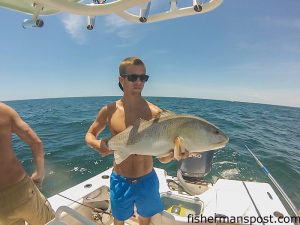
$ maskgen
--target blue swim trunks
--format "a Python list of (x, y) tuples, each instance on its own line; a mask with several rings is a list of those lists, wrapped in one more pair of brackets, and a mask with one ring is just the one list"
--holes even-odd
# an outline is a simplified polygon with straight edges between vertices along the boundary
[(134, 205), (136, 206), (138, 214), (143, 217), (151, 217), (157, 213), (163, 211), (163, 205), (160, 198), (159, 189), (159, 181), (154, 169), (150, 173), (138, 178), (128, 178), (121, 176), (117, 174), (113, 171), (110, 178), (110, 195), (111, 205), (113, 217), (119, 221), (124, 221), (130, 218), (134, 213)]

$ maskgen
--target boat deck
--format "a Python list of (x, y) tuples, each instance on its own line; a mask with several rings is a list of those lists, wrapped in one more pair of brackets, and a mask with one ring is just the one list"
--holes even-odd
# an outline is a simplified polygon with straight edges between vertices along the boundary
[[(208, 190), (199, 195), (191, 196), (183, 191), (170, 189), (167, 180), (176, 180), (176, 177), (167, 176), (164, 169), (154, 168), (159, 178), (160, 184), (159, 190), (161, 194), (165, 208), (163, 212), (152, 217), (151, 223), (154, 225), (171, 224), (175, 225), (180, 224), (199, 224), (200, 215), (205, 219), (225, 216), (231, 221), (219, 218), (213, 221), (205, 221), (208, 223), (221, 223), (225, 224), (233, 222), (240, 224), (270, 224), (275, 221), (277, 217), (289, 215), (279, 198), (270, 185), (266, 183), (248, 182), (233, 180), (220, 179), (214, 184), (208, 186)], [(67, 206), (75, 210), (86, 217), (90, 220), (92, 219), (91, 209), (74, 202), (74, 200), (80, 203), (88, 204), (92, 207), (99, 207), (100, 202), (109, 205), (109, 179), (112, 169), (108, 169), (102, 173), (58, 194), (48, 198), (55, 211), (62, 206)], [(181, 205), (185, 211), (181, 215), (170, 212), (170, 206)], [(128, 220), (125, 224), (138, 224), (137, 215)], [(264, 223), (258, 220), (259, 217), (264, 218), (268, 218), (272, 217), (273, 221), (264, 221)], [(107, 220), (107, 224), (111, 224), (113, 220)], [(73, 220), (71, 223), (66, 224), (76, 224)], [(189, 216), (187, 214), (194, 214)]]

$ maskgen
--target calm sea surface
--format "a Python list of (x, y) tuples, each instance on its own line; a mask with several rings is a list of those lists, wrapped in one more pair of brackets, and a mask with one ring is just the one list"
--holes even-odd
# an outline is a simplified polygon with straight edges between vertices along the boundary
[[(215, 182), (218, 178), (237, 179), (251, 181), (270, 182), (245, 148), (245, 144), (251, 148), (299, 209), (300, 207), (300, 108), (296, 108), (257, 104), (211, 100), (178, 98), (163, 98), (149, 97), (148, 100), (161, 107), (179, 113), (186, 113), (199, 116), (211, 122), (223, 130), (230, 138), (229, 144), (224, 148), (215, 152), (212, 168), (206, 179)], [(90, 97), (86, 98), (71, 98), (11, 101), (5, 103), (16, 109), (22, 117), (37, 133), (44, 143), (45, 155), (46, 176), (42, 192), (49, 197), (97, 174), (112, 166), (112, 155), (104, 158), (86, 146), (84, 141), (85, 133), (95, 118), (100, 108), (105, 105), (118, 99), (118, 97)], [(32, 155), (29, 147), (20, 141), (18, 137), (14, 135), (13, 139), (16, 152), (27, 172), (31, 174), (33, 167)], [(162, 164), (155, 160), (155, 167), (165, 168), (170, 175), (176, 175), (177, 163)], [(107, 128), (102, 135), (110, 136)]]

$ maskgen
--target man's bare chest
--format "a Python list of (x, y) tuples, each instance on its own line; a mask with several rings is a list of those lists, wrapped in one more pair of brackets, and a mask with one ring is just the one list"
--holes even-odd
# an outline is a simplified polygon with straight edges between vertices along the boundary
[(115, 112), (112, 116), (109, 122), (110, 129), (113, 135), (117, 134), (123, 131), (127, 128), (135, 124), (138, 119), (141, 119), (148, 120), (152, 119), (152, 112), (148, 113), (144, 111), (140, 111), (142, 112), (133, 112), (129, 113), (119, 112)]

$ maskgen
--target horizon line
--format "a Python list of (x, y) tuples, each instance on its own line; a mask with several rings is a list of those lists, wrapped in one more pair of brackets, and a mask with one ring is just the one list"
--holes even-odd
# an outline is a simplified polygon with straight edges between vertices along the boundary
[[(284, 107), (286, 107), (300, 109), (300, 106), (282, 105), (268, 103), (258, 102), (250, 102), (238, 100), (220, 99), (213, 99), (194, 97), (190, 97), (170, 96), (149, 96), (146, 95), (141, 97), (160, 98), (171, 98), (190, 99), (208, 100), (217, 101), (235, 102), (239, 103), (256, 104), (275, 106)], [(40, 100), (55, 99), (74, 98), (86, 98), (105, 97), (122, 97), (122, 95), (106, 95), (102, 96), (73, 96), (55, 97), (35, 98), (21, 99), (17, 99), (1, 100), (0, 98), (0, 102), (6, 102), (21, 101)]]

